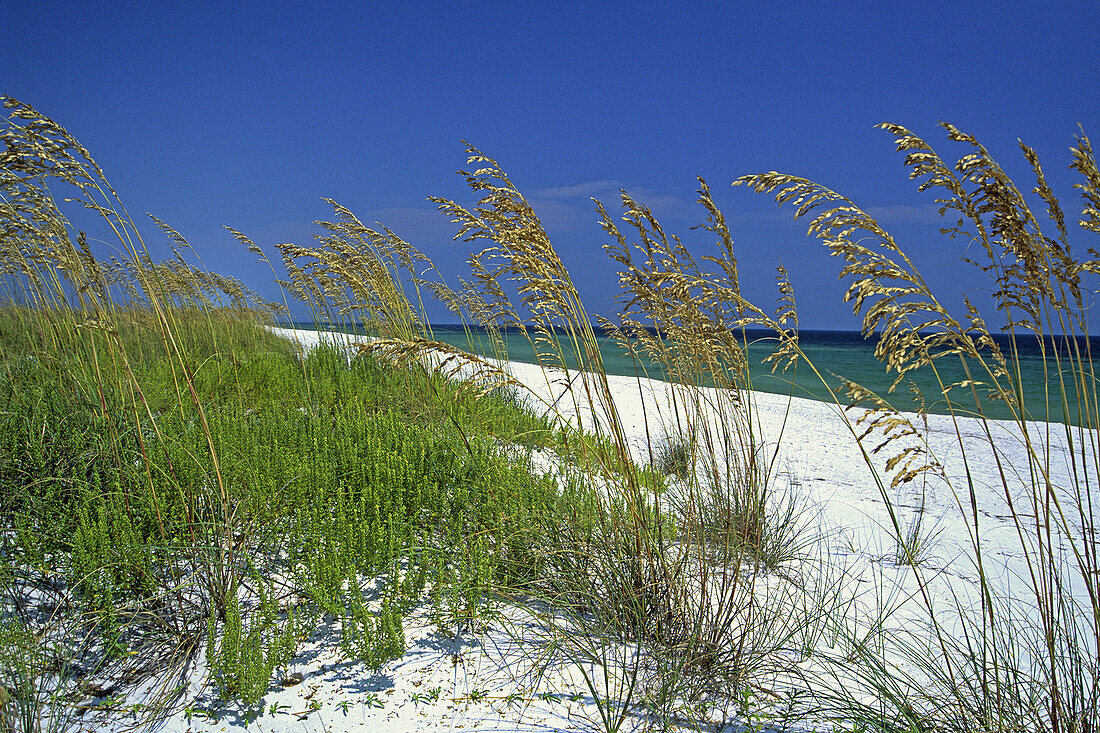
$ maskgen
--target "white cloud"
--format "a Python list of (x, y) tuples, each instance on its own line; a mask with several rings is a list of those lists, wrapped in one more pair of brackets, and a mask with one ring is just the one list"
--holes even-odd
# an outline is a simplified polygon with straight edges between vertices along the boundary
[(377, 224), (387, 227), (414, 245), (430, 244), (450, 241), (457, 231), (458, 227), (449, 221), (449, 217), (432, 207), (389, 207), (369, 211), (359, 218), (369, 227), (375, 228)]
[(650, 208), (658, 217), (679, 218), (688, 218), (695, 215), (692, 201), (680, 196), (661, 194), (645, 188), (628, 186), (619, 181), (607, 179), (546, 188), (536, 191), (531, 201), (532, 205), (548, 223), (552, 222), (572, 228), (588, 225), (597, 220), (589, 201), (580, 202), (571, 200), (593, 198), (601, 201), (613, 217), (620, 208), (620, 191), (625, 189), (634, 200)]
[(547, 188), (536, 191), (535, 195), (540, 198), (551, 199), (586, 197), (594, 196), (595, 194), (618, 190), (622, 186), (619, 182), (612, 180), (600, 180)]
[(939, 215), (938, 208), (931, 206), (897, 205), (870, 207), (865, 210), (868, 214), (884, 223), (907, 224), (935, 224), (944, 221)]

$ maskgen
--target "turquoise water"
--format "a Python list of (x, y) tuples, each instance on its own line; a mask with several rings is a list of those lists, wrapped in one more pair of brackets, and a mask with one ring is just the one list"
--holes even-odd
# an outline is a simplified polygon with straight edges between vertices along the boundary
[[(883, 365), (874, 358), (875, 341), (864, 339), (860, 333), (847, 331), (801, 331), (799, 336), (802, 349), (844, 401), (840, 377), (845, 377), (888, 399), (896, 408), (914, 411), (919, 405), (907, 386), (910, 380), (922, 391), (928, 412), (945, 414), (949, 411), (947, 401), (940, 393), (935, 378), (928, 368), (906, 376), (908, 380), (888, 395), (889, 385), (896, 375), (887, 375)], [(767, 332), (749, 332), (745, 335), (750, 343), (748, 351), (752, 389), (828, 401), (832, 400), (825, 385), (804, 363), (784, 374), (770, 374), (770, 366), (762, 363), (775, 346), (774, 340), (767, 339)], [(1033, 419), (1046, 419), (1045, 398), (1051, 401), (1051, 420), (1062, 421), (1058, 382), (1053, 362), (1048, 356), (1048, 371), (1044, 377), (1043, 361), (1037, 340), (1018, 342), (1025, 403)], [(664, 377), (663, 371), (655, 365), (646, 365), (644, 372), (609, 339), (603, 339), (601, 349), (607, 373), (632, 376), (641, 373), (658, 380)], [(468, 332), (459, 326), (435, 325), (433, 331), (436, 339), (488, 356), (493, 355), (485, 334), (476, 330)], [(509, 359), (536, 364), (535, 352), (526, 337), (516, 331), (504, 333)], [(943, 383), (950, 384), (967, 378), (957, 356), (936, 361)], [(982, 408), (987, 417), (1006, 419), (1012, 415), (1003, 402), (983, 398)], [(956, 409), (967, 415), (975, 411), (974, 401), (969, 389), (952, 394)], [(1070, 399), (1071, 423), (1076, 423), (1077, 401)], [(1100, 338), (1092, 337), (1090, 346), (1095, 350), (1100, 347)], [(1009, 340), (998, 338), (1001, 348), (1007, 352)], [(300, 327), (314, 328), (313, 324), (299, 324)], [(987, 391), (978, 386), (979, 395)]]

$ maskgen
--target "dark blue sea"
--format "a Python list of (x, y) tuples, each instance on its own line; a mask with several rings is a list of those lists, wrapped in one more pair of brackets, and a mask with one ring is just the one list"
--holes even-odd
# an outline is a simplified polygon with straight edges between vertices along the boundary
[[(917, 411), (922, 399), (927, 412), (945, 414), (951, 411), (929, 367), (910, 374), (892, 393), (888, 392), (897, 373), (889, 374), (874, 356), (876, 337), (865, 338), (857, 331), (801, 330), (798, 337), (803, 351), (824, 378), (825, 383), (803, 362), (785, 373), (772, 373), (770, 365), (762, 363), (777, 344), (770, 332), (749, 330), (744, 331), (753, 389), (832, 402), (831, 387), (843, 405), (847, 404), (841, 377), (851, 380), (883, 397), (900, 410)], [(1064, 355), (1069, 348), (1100, 354), (1100, 337), (1080, 338), (1075, 343), (1060, 337), (1046, 338), (1046, 369), (1038, 338), (1023, 336), (1015, 340), (1025, 404), (1030, 418), (1079, 424), (1078, 410), (1082, 402), (1077, 398), (1072, 374), (1065, 366), (1069, 360), (1062, 358), (1067, 398), (1063, 402), (1055, 351)], [(608, 337), (601, 340), (601, 351), (607, 373), (663, 379), (665, 375), (659, 364), (638, 364)], [(493, 357), (490, 341), (481, 329), (442, 324), (432, 326), (435, 338), (466, 350)], [(526, 335), (510, 329), (504, 333), (508, 359), (536, 364), (536, 354)], [(939, 358), (935, 364), (943, 384), (957, 383), (968, 377), (958, 357)], [(977, 386), (982, 412), (988, 417), (1002, 419), (1013, 417), (1003, 401), (988, 399), (989, 387)], [(950, 392), (953, 409), (964, 415), (976, 413), (975, 397), (968, 389)], [(1012, 340), (1006, 336), (994, 336), (1006, 357), (1012, 353)], [(972, 378), (985, 383), (989, 378), (976, 372), (971, 364)], [(362, 328), (345, 327), (331, 329), (363, 334)], [(1089, 390), (1096, 388), (1094, 375), (1088, 379)], [(296, 327), (317, 328), (313, 323), (298, 323)], [(1095, 392), (1089, 394), (1087, 404), (1094, 404)], [(914, 385), (920, 394), (919, 398), (911, 391)]]

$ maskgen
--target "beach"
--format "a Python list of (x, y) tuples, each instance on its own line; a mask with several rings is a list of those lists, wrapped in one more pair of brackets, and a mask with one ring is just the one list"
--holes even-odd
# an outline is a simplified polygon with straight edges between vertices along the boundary
[[(974, 608), (978, 592), (973, 536), (976, 530), (992, 594), (1016, 602), (1013, 614), (1026, 614), (1036, 603), (1026, 595), (1029, 566), (1013, 516), (1031, 517), (1025, 440), (1016, 424), (937, 415), (905, 415), (918, 432), (871, 454), (880, 441), (869, 437), (861, 444), (870, 456), (870, 467), (855, 436), (863, 431), (858, 412), (807, 399), (763, 393), (742, 395), (761, 455), (766, 457), (774, 500), (796, 508), (800, 539), (807, 549), (796, 578), (818, 601), (832, 600), (834, 634), (816, 633), (811, 640), (824, 654), (846, 654), (844, 638), (902, 635), (923, 639), (929, 623), (926, 602), (947, 610)], [(496, 620), (456, 637), (442, 635), (423, 608), (405, 621), (406, 653), (373, 673), (361, 663), (341, 657), (336, 626), (318, 629), (271, 684), (259, 707), (248, 710), (218, 702), (208, 684), (202, 655), (184, 679), (186, 704), (157, 729), (171, 733), (242, 730), (284, 731), (541, 730), (587, 730), (600, 721), (600, 709), (577, 663), (539, 666), (549, 638), (530, 609), (503, 605)], [(673, 400), (685, 401), (668, 383), (615, 375), (607, 377), (608, 390), (636, 464), (652, 464), (651, 447), (679, 431), (666, 417)], [(552, 408), (563, 421), (577, 421), (586, 431), (607, 427), (607, 410), (573, 399), (585, 377), (552, 372), (529, 363), (494, 363), (522, 387), (514, 391), (535, 413)], [(793, 681), (818, 672), (812, 654), (790, 651), (757, 702), (771, 724), (795, 731), (833, 730), (828, 720), (784, 721), (793, 709), (779, 702)], [(1028, 426), (1028, 439), (1053, 456), (1050, 483), (1067, 503), (1080, 499), (1066, 494), (1074, 467), (1063, 430), (1037, 422)], [(900, 448), (924, 444), (938, 467), (894, 488), (886, 463)], [(928, 542), (917, 570), (899, 560), (893, 520), (907, 528), (920, 517)], [(350, 358), (364, 337), (304, 330), (274, 329), (307, 352), (326, 340), (347, 349)], [(727, 702), (680, 727), (718, 727), (737, 718), (737, 707)], [(129, 718), (91, 713), (77, 724), (84, 730), (124, 730)], [(535, 472), (562, 471), (551, 455), (528, 455)], [(886, 663), (916, 675), (910, 660), (881, 649)], [(1000, 479), (1000, 472), (1021, 471), (1009, 492)], [(1055, 533), (1052, 539), (1063, 543), (1058, 556), (1072, 563), (1071, 546)], [(448, 368), (469, 376), (477, 366), (451, 363)], [(1084, 588), (1067, 588), (1087, 608)], [(718, 397), (704, 390), (699, 402), (707, 405)], [(883, 494), (891, 499), (896, 513), (892, 521)], [(938, 633), (962, 633), (947, 622)], [(991, 430), (997, 456), (991, 449), (986, 430)], [(644, 725), (642, 717), (630, 717), (629, 724)], [(834, 685), (848, 684), (833, 671)]]

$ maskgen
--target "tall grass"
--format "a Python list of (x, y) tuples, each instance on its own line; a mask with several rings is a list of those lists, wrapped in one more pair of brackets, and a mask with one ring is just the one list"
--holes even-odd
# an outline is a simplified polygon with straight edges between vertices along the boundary
[[(933, 374), (949, 407), (962, 467), (948, 465), (914, 418), (852, 381), (833, 395), (837, 408), (862, 406), (847, 424), (878, 490), (897, 548), (893, 560), (909, 572), (919, 621), (900, 631), (884, 603), (870, 630), (854, 621), (845, 567), (837, 567), (781, 464), (790, 436), (764, 433), (750, 384), (746, 329), (768, 328), (774, 335), (773, 367), (819, 370), (800, 348), (794, 289), (780, 267), (776, 308), (765, 309), (743, 297), (733, 235), (704, 180), (697, 196), (715, 255), (698, 257), (625, 192), (618, 217), (594, 203), (622, 289), (618, 313), (593, 319), (533, 208), (497, 162), (468, 145), (465, 178), (477, 202), (432, 199), (470, 247), (469, 276), (452, 289), (424, 253), (383, 226), (369, 227), (337, 202), (313, 246), (276, 245), (284, 276), (245, 233), (231, 235), (273, 269), (287, 296), (283, 304), (264, 303), (240, 283), (188, 263), (186, 239), (159, 219), (174, 258), (156, 263), (98, 166), (64, 129), (26, 106), (5, 98), (10, 113), (0, 167), (0, 268), (14, 288), (0, 314), (4, 453), (5, 640), (66, 636), (26, 610), (34, 597), (74, 604), (91, 643), (76, 656), (102, 673), (137, 649), (140, 659), (178, 668), (202, 647), (220, 693), (254, 705), (318, 617), (339, 618), (343, 650), (376, 667), (403, 653), (402, 619), (425, 598), (439, 627), (456, 634), (477, 628), (495, 603), (529, 611), (545, 641), (532, 665), (573, 664), (596, 702), (601, 728), (617, 731), (637, 715), (664, 726), (707, 723), (704, 700), (722, 700), (751, 724), (773, 701), (788, 710), (874, 730), (1098, 730), (1100, 609), (1093, 491), (1100, 468), (1096, 378), (1087, 335), (1098, 260), (1079, 260), (1070, 251), (1070, 228), (1032, 150), (1022, 145), (1048, 225), (1045, 233), (1024, 194), (976, 140), (947, 125), (948, 138), (968, 150), (952, 165), (905, 128), (888, 125), (920, 191), (935, 190), (949, 237), (969, 242), (992, 286), (992, 314), (968, 300), (961, 315), (944, 307), (901, 245), (855, 203), (806, 179), (771, 172), (735, 181), (795, 207), (829, 251), (843, 259), (848, 296), (897, 388), (916, 370)], [(925, 555), (928, 529), (903, 515), (896, 492), (915, 481), (948, 487), (967, 532), (975, 592), (947, 595)], [(332, 348), (300, 358), (254, 324), (286, 311), (291, 297), (332, 326), (369, 325), (355, 358)], [(992, 460), (1025, 568), (1026, 598), (999, 583), (978, 498), (985, 460)], [(599, 347), (604, 334), (640, 365), (658, 364), (668, 385), (634, 381), (645, 408), (642, 445), (625, 423)], [(120, 257), (97, 258), (55, 203), (50, 186), (65, 186), (115, 231)], [(426, 317), (428, 297), (489, 334), (495, 358), (475, 356), (435, 339)], [(1089, 141), (1082, 134), (1071, 154), (1085, 204), (1079, 228), (1100, 233), (1100, 177)], [(1025, 404), (1019, 347), (1025, 339), (1037, 342), (1060, 400)], [(506, 369), (505, 327), (524, 334), (544, 369), (545, 385), (521, 385)], [(1020, 451), (1005, 445), (1003, 424), (983, 417), (983, 399), (991, 393), (1010, 407)], [(516, 443), (546, 448), (554, 471), (541, 479), (513, 455)], [(960, 360), (969, 378), (945, 384), (938, 369), (944, 358)], [(1069, 483), (1059, 482), (1057, 443), (1065, 444)], [(1000, 348), (989, 323), (1004, 323), (1012, 346)], [(986, 443), (980, 454), (970, 434), (975, 423)]]
[[(469, 261), (471, 276), (457, 293), (442, 283), (417, 283), (492, 335), (497, 344), (503, 327), (524, 333), (549, 379), (566, 388), (558, 402), (538, 406), (557, 413), (566, 431), (559, 455), (570, 467), (570, 504), (545, 551), (546, 567), (536, 583), (505, 591), (520, 598), (535, 597), (556, 611), (540, 619), (567, 661), (600, 672), (583, 675), (595, 699), (612, 698), (599, 708), (604, 729), (617, 730), (638, 709), (670, 719), (679, 700), (697, 697), (706, 686), (748, 690), (769, 674), (824, 614), (811, 602), (794, 614), (788, 602), (810, 567), (783, 577), (790, 587), (757, 593), (760, 575), (802, 558), (794, 511), (779, 502), (774, 453), (758, 436), (748, 384), (743, 327), (767, 324), (779, 333), (776, 360), (789, 357), (796, 341), (782, 323), (795, 317), (782, 280), (784, 303), (777, 320), (740, 297), (731, 236), (704, 183), (700, 197), (723, 256), (718, 274), (704, 272), (677, 239), (667, 237), (648, 209), (624, 195), (625, 218), (646, 259), (635, 263), (632, 245), (603, 207), (597, 208), (612, 239), (608, 252), (623, 267), (624, 307), (616, 324), (605, 320), (603, 329), (640, 360), (659, 363), (675, 384), (655, 414), (647, 416), (647, 433), (691, 437), (686, 474), (674, 491), (631, 448), (602, 359), (596, 327), (535, 212), (498, 164), (472, 147), (467, 150), (472, 172), (460, 172), (480, 200), (470, 209), (451, 200), (433, 199), (458, 227), (457, 237), (476, 245)], [(496, 363), (466, 354), (458, 361), (453, 348), (425, 337), (405, 338), (402, 322), (382, 300), (371, 303), (371, 315), (385, 338), (363, 347), (404, 361), (444, 357), (441, 367), (488, 384), (510, 383)], [(366, 230), (373, 244), (371, 272), (395, 279), (378, 287), (378, 292), (401, 292), (389, 263), (409, 261), (411, 246)], [(334, 264), (325, 272), (348, 290), (356, 283)], [(613, 660), (629, 660), (627, 669), (608, 670)], [(300, 253), (319, 261), (323, 255), (312, 250)], [(607, 643), (632, 652), (609, 653)]]
[[(778, 203), (797, 206), (797, 217), (812, 217), (808, 232), (846, 262), (840, 274), (850, 282), (846, 298), (863, 318), (863, 333), (881, 336), (875, 354), (896, 376), (895, 387), (917, 368), (936, 374), (941, 393), (968, 393), (997, 474), (1027, 570), (1023, 581), (1030, 599), (995, 586), (975, 490), (978, 450), (953, 414), (963, 464), (961, 474), (949, 476), (926, 442), (904, 443), (921, 433), (885, 399), (849, 382), (848, 398), (870, 406), (862, 433), (854, 434), (870, 467), (872, 452), (893, 449), (884, 474), (874, 470), (882, 498), (916, 580), (932, 632), (932, 644), (923, 645), (903, 636), (894, 650), (916, 667), (916, 675), (896, 673), (879, 659), (861, 659), (859, 686), (839, 686), (833, 699), (844, 715), (882, 726), (951, 728), (961, 730), (1096, 730), (1100, 683), (1100, 615), (1095, 514), (1092, 496), (1100, 470), (1100, 415), (1090, 343), (1090, 310), (1100, 260), (1075, 258), (1065, 217), (1033, 150), (1020, 143), (1035, 180), (1031, 192), (1046, 210), (1037, 216), (1016, 184), (976, 139), (945, 123), (948, 139), (969, 149), (952, 166), (925, 141), (899, 125), (887, 125), (920, 191), (935, 191), (948, 238), (959, 239), (982, 257), (968, 262), (990, 279), (993, 313), (985, 314), (968, 299), (961, 315), (946, 309), (901, 246), (869, 215), (841, 195), (805, 179), (774, 173), (742, 177), (734, 183), (775, 194)], [(979, 592), (977, 606), (937, 606), (888, 490), (927, 473), (937, 474), (951, 486), (969, 533)], [(1071, 152), (1084, 207), (1078, 223), (1083, 232), (1099, 233), (1100, 178), (1089, 139), (1082, 134)], [(1023, 400), (1019, 343), (1037, 343), (1060, 399), (1030, 405)], [(983, 392), (1007, 403), (1022, 451), (1009, 453), (1003, 431), (982, 413)], [(936, 368), (941, 359), (960, 359), (968, 379), (945, 385)], [(1053, 447), (1061, 440), (1066, 448), (1068, 483), (1057, 483), (1059, 457)], [(992, 337), (989, 323), (1001, 323), (1011, 339), (1007, 354)], [(858, 695), (870, 691), (876, 702), (867, 706)]]
[[(915, 424), (881, 397), (850, 381), (836, 404), (869, 407), (852, 424), (852, 434), (875, 478), (903, 561), (910, 566), (930, 630), (931, 645), (899, 639), (890, 651), (913, 662), (920, 673), (898, 677), (878, 658), (856, 655), (863, 686), (838, 685), (852, 695), (823, 700), (841, 715), (880, 727), (942, 725), (964, 729), (1094, 729), (1097, 697), (1096, 545), (1091, 492), (1097, 474), (1096, 389), (1088, 336), (1089, 279), (1100, 266), (1072, 256), (1064, 216), (1031, 149), (1022, 148), (1036, 178), (1034, 190), (1056, 232), (1047, 236), (1016, 185), (976, 140), (947, 125), (949, 138), (972, 148), (951, 167), (922, 140), (900, 127), (889, 126), (921, 190), (942, 189), (941, 210), (958, 220), (943, 233), (975, 243), (987, 261), (975, 264), (994, 284), (993, 315), (966, 299), (964, 314), (952, 314), (938, 300), (914, 263), (881, 225), (845, 197), (806, 180), (776, 173), (738, 179), (814, 217), (809, 230), (847, 263), (840, 273), (851, 282), (847, 297), (864, 317), (864, 333), (879, 335), (876, 354), (899, 386), (916, 369), (937, 377), (940, 395), (970, 393), (973, 410), (954, 414), (963, 473), (949, 474)], [(699, 196), (719, 245), (718, 273), (704, 274), (680, 241), (667, 235), (646, 208), (624, 195), (622, 220), (638, 239), (631, 244), (604, 208), (597, 203), (625, 291), (623, 310), (606, 326), (626, 350), (661, 364), (676, 388), (660, 421), (690, 438), (703, 481), (690, 482), (675, 534), (651, 513), (663, 503), (655, 484), (646, 484), (634, 466), (587, 313), (535, 213), (495, 162), (471, 147), (469, 162), (482, 167), (463, 176), (482, 197), (474, 210), (440, 199), (439, 207), (459, 225), (458, 237), (490, 244), (471, 258), (473, 301), (490, 304), (488, 325), (530, 329), (541, 363), (560, 370), (573, 386), (574, 414), (592, 414), (590, 426), (614, 448), (599, 454), (610, 516), (596, 544), (577, 538), (555, 580), (567, 579), (579, 607), (595, 616), (602, 631), (693, 650), (703, 629), (738, 629), (729, 617), (707, 621), (709, 610), (691, 606), (687, 598), (737, 598), (745, 576), (738, 570), (746, 548), (758, 554), (763, 545), (769, 479), (776, 454), (757, 443), (739, 330), (749, 325), (770, 327), (777, 336), (775, 363), (808, 362), (798, 346), (793, 292), (781, 270), (779, 307), (774, 317), (742, 298), (730, 233), (704, 182)], [(922, 562), (920, 537), (902, 522), (892, 490), (930, 475), (950, 486), (970, 535), (978, 588), (976, 609), (957, 596), (945, 609), (935, 601)], [(1026, 564), (1031, 599), (1025, 601), (991, 585), (974, 482), (973, 450), (960, 419), (975, 416), (980, 420)], [(712, 524), (715, 507), (698, 489), (709, 482), (734, 486), (723, 543), (740, 548), (713, 565), (728, 571), (715, 590), (691, 586), (687, 569), (709, 568), (688, 550), (711, 537), (696, 516)], [(1023, 403), (1019, 341), (1034, 338), (1062, 399), (1037, 405)], [(1012, 463), (992, 422), (984, 417), (981, 399), (988, 393), (1008, 404), (1024, 447), (1023, 465)], [(1089, 141), (1082, 136), (1072, 154), (1085, 201), (1080, 227), (1096, 232), (1097, 173)], [(1054, 437), (1065, 439), (1071, 466), (1069, 486), (1052, 484)], [(960, 359), (968, 379), (944, 384), (936, 367), (942, 358)], [(1013, 345), (1005, 352), (991, 335), (987, 322), (1003, 322)], [(501, 283), (516, 282), (514, 305)], [(869, 685), (873, 706), (857, 703)], [(727, 649), (740, 646), (722, 639), (710, 642)]]

